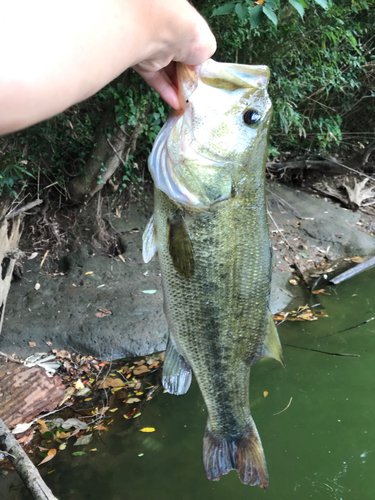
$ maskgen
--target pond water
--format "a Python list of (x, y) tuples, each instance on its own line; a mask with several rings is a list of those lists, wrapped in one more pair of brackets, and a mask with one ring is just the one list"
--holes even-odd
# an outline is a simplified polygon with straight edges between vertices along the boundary
[[(141, 416), (132, 420), (125, 420), (120, 409), (110, 431), (83, 449), (87, 454), (75, 457), (71, 454), (78, 449), (70, 445), (40, 471), (59, 500), (143, 500), (150, 498), (157, 500), (249, 500), (311, 500), (374, 500), (375, 493), (375, 320), (364, 325), (341, 333), (336, 332), (361, 323), (375, 315), (375, 269), (335, 287), (325, 287), (329, 295), (318, 295), (328, 317), (312, 322), (285, 322), (278, 327), (282, 343), (330, 352), (356, 354), (361, 357), (337, 356), (284, 346), (287, 372), (274, 360), (264, 360), (255, 364), (251, 374), (251, 409), (264, 446), (270, 478), (269, 490), (242, 485), (234, 471), (217, 482), (206, 480), (201, 458), (202, 440), (207, 416), (196, 381), (186, 395), (179, 397), (160, 392), (144, 408)], [(11, 472), (7, 477), (14, 485), (1, 497), (5, 500), (29, 500), (30, 497)], [(155, 427), (155, 432), (147, 434), (138, 431), (144, 427)]]

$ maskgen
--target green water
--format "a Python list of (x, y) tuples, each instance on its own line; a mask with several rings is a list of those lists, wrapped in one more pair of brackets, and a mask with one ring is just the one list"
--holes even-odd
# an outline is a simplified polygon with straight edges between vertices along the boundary
[[(206, 479), (201, 460), (202, 439), (207, 415), (197, 384), (193, 383), (187, 395), (177, 397), (161, 392), (144, 407), (142, 415), (131, 421), (125, 421), (120, 413), (108, 433), (85, 448), (87, 455), (73, 457), (71, 453), (78, 450), (70, 445), (42, 470), (46, 481), (60, 500), (177, 500), (258, 500), (306, 500), (310, 499), (374, 500), (375, 493), (375, 321), (343, 333), (325, 336), (360, 323), (375, 315), (375, 269), (333, 288), (325, 288), (332, 295), (318, 295), (329, 317), (313, 322), (294, 323), (286, 322), (278, 327), (282, 342), (325, 351), (357, 354), (361, 357), (340, 357), (284, 346), (286, 373), (276, 361), (264, 360), (256, 364), (251, 373), (251, 403), (252, 413), (262, 439), (268, 465), (270, 484), (268, 490), (242, 485), (234, 471), (217, 482), (211, 482)], [(8, 499), (25, 500), (30, 497), (17, 482)], [(150, 435), (139, 432), (142, 427), (153, 427), (157, 430)], [(288, 409), (276, 416), (292, 399)], [(88, 452), (92, 448), (97, 448), (97, 452)]]

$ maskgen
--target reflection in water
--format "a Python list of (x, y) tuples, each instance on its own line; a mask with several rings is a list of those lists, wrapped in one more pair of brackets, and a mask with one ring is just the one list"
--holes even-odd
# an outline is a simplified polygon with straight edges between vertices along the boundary
[[(361, 357), (337, 357), (311, 351), (284, 347), (287, 372), (281, 371), (275, 360), (262, 360), (251, 369), (251, 403), (252, 413), (263, 441), (270, 477), (270, 485), (267, 491), (242, 485), (234, 471), (217, 482), (209, 482), (205, 476), (201, 459), (202, 439), (206, 421), (206, 411), (198, 388), (195, 382), (186, 395), (177, 397), (160, 392), (145, 408), (139, 418), (129, 421), (123, 420), (121, 408), (111, 430), (96, 442), (83, 449), (87, 454), (77, 457), (71, 455), (77, 449), (70, 445), (41, 470), (59, 500), (144, 500), (150, 498), (157, 500), (305, 500), (373, 500), (375, 495), (375, 402), (373, 385), (375, 365), (375, 321), (341, 333), (334, 333), (360, 323), (373, 316), (375, 308), (375, 269), (331, 289), (325, 288), (331, 295), (320, 296), (328, 317), (314, 322), (295, 323), (285, 322), (279, 328), (282, 342), (309, 348), (342, 353), (357, 353)], [(30, 500), (23, 489), (2, 495), (0, 482), (0, 496), (7, 500)], [(157, 430), (146, 436), (138, 429), (150, 426)], [(288, 409), (280, 413), (293, 397)], [(98, 452), (89, 452), (96, 447)]]

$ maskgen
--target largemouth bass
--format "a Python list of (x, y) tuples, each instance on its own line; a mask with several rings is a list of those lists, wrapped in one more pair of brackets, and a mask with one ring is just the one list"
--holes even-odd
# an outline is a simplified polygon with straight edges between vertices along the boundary
[(268, 477), (262, 445), (249, 409), (249, 377), (251, 365), (264, 356), (273, 357), (283, 363), (280, 343), (269, 308), (271, 269), (271, 252), (265, 202), (265, 165), (272, 108), (267, 92), (269, 73), (268, 67), (220, 63), (210, 60), (199, 66), (191, 67), (179, 64), (177, 69), (181, 112), (173, 112), (158, 135), (149, 159), (149, 168), (155, 183), (155, 210), (143, 236), (143, 257), (147, 263), (157, 251), (161, 265), (165, 311), (170, 331), (163, 371), (163, 386), (171, 394), (185, 394), (189, 387), (194, 372), (208, 410), (208, 419), (203, 441), (203, 462), (208, 479), (215, 480), (232, 470), (237, 470), (242, 483), (268, 488)]

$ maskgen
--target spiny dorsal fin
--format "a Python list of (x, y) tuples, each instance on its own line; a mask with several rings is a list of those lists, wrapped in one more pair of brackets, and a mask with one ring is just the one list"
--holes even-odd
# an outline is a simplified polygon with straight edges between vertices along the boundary
[(178, 214), (174, 219), (168, 221), (168, 249), (175, 268), (180, 275), (186, 279), (190, 279), (194, 273), (194, 256), (192, 244), (186, 224), (182, 214)]
[(271, 357), (275, 359), (281, 363), (285, 369), (285, 363), (283, 357), (281, 344), (279, 338), (275, 324), (272, 316), (269, 311), (269, 321), (267, 333), (264, 343), (263, 350), (261, 357)]
[(143, 245), (142, 254), (144, 262), (148, 263), (157, 252), (157, 243), (156, 230), (154, 222), (154, 218), (152, 215), (145, 229), (142, 237)]

